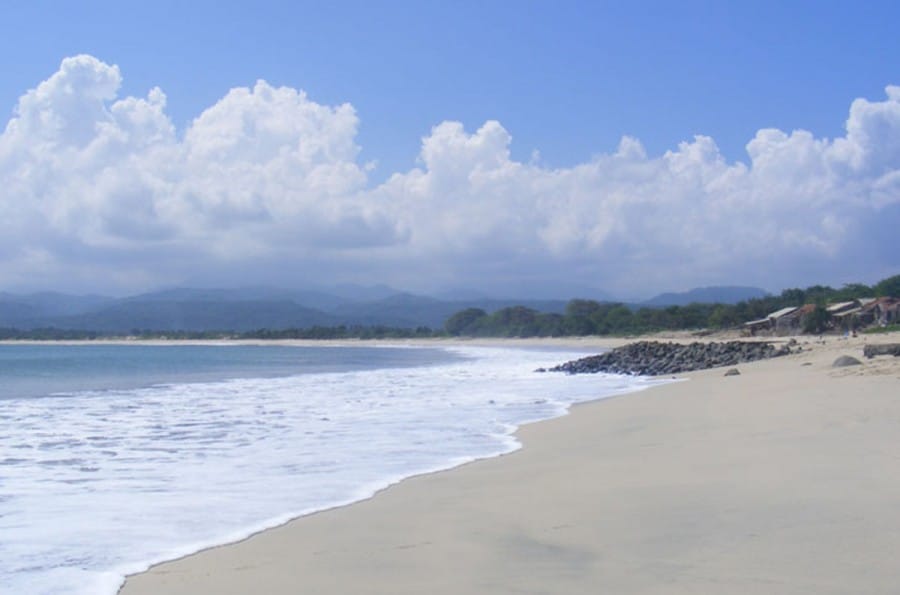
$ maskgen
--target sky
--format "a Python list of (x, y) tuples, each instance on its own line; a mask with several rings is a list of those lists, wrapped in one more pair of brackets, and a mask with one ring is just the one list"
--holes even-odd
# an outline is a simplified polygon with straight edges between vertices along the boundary
[(565, 297), (596, 295), (633, 298), (709, 285), (751, 285), (772, 291), (813, 284), (871, 283), (900, 271), (900, 39), (892, 25), (900, 21), (900, 6), (892, 2), (403, 2), (35, 2), (4, 6), (4, 33), (0, 38), (0, 108), (6, 121), (0, 139), (0, 291), (48, 290), (121, 295), (166, 287), (319, 286), (340, 283), (381, 284), (423, 293), (472, 291), (499, 296)]

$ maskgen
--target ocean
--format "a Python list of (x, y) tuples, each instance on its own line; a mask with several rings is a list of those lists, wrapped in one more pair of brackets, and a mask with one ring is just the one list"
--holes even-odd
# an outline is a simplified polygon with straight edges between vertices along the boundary
[(533, 370), (585, 355), (579, 351), (543, 348), (331, 346), (11, 344), (0, 345), (0, 593), (20, 595), (113, 595), (129, 573), (218, 544), (234, 541), (299, 516), (361, 500), (404, 478), (510, 452), (520, 447), (512, 434), (521, 424), (563, 415), (571, 404), (642, 389), (655, 381), (621, 376), (541, 374)]

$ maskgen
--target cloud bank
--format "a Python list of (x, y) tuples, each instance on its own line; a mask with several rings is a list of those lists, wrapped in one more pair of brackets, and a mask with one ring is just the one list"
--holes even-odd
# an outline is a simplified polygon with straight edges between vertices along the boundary
[(285, 286), (335, 282), (385, 282), (415, 290), (466, 286), (498, 291), (525, 286), (591, 285), (619, 295), (712, 284), (755, 284), (774, 289), (823, 280), (870, 280), (898, 272), (900, 251), (900, 86), (888, 86), (882, 100), (856, 99), (850, 107), (844, 137), (818, 138), (804, 130), (761, 129), (746, 145), (747, 162), (727, 162), (711, 137), (699, 135), (660, 156), (648, 156), (638, 139), (624, 136), (615, 150), (569, 168), (551, 168), (510, 158), (511, 135), (499, 122), (489, 121), (472, 133), (456, 122), (440, 122), (423, 139), (416, 167), (373, 186), (355, 140), (361, 122), (352, 105), (325, 106), (298, 90), (258, 81), (252, 88), (234, 88), (179, 133), (166, 114), (166, 94), (156, 87), (144, 97), (119, 97), (122, 75), (117, 67), (83, 54), (63, 60), (58, 71), (21, 97), (0, 139), (0, 286), (131, 291), (164, 285), (268, 283)]

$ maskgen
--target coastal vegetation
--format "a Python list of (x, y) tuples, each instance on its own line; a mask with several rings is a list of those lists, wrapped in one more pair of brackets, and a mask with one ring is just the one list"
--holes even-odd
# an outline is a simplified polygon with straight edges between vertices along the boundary
[(636, 307), (621, 303), (611, 303), (580, 299), (570, 300), (563, 315), (543, 313), (521, 306), (502, 309), (490, 314), (482, 310), (470, 308), (456, 313), (447, 320), (444, 331), (452, 336), (491, 337), (526, 337), (612, 335), (637, 335), (660, 331), (736, 328), (749, 321), (765, 318), (769, 313), (785, 308), (814, 304), (813, 312), (805, 319), (804, 332), (819, 333), (827, 328), (830, 317), (825, 304), (875, 297), (900, 297), (900, 275), (895, 275), (870, 286), (859, 283), (848, 284), (838, 289), (823, 285), (786, 289), (780, 294), (742, 301), (735, 304), (708, 304), (696, 303), (683, 306), (653, 307)]
[(875, 327), (867, 329), (863, 331), (866, 334), (883, 334), (887, 333), (900, 332), (900, 324), (891, 324), (883, 327)]

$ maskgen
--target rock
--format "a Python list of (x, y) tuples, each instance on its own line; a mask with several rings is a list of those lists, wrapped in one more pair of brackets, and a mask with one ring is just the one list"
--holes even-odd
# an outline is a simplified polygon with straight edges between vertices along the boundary
[(728, 377), (729, 376), (736, 376), (741, 374), (741, 372), (736, 368), (731, 368), (725, 372), (724, 376)]
[(860, 365), (863, 363), (861, 361), (851, 356), (842, 355), (833, 362), (832, 367), (844, 367)]
[(567, 362), (550, 369), (549, 371), (560, 371), (574, 374), (603, 372), (616, 374), (657, 375), (666, 375), (724, 366), (732, 366), (742, 363), (786, 355), (792, 352), (788, 346), (782, 346), (776, 349), (771, 343), (733, 341), (729, 342), (680, 344), (651, 341), (639, 341), (601, 354)]
[(891, 355), (896, 357), (900, 357), (900, 343), (892, 343), (894, 344), (872, 345), (864, 345), (864, 356), (870, 359), (879, 355)]

